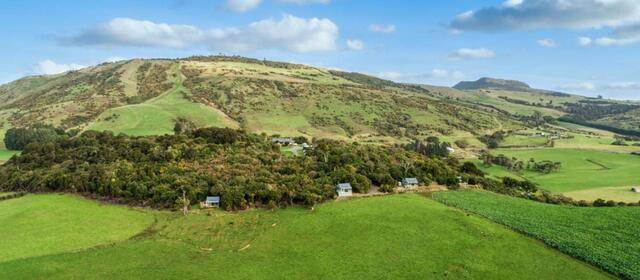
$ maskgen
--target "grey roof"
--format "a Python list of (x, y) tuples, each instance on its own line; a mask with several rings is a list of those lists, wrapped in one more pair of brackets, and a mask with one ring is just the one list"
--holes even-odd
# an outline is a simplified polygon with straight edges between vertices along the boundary
[(276, 137), (275, 137), (271, 139), (272, 142), (283, 143), (291, 143), (295, 142), (290, 138)]
[(408, 184), (418, 184), (418, 182), (417, 178), (404, 178), (403, 181), (403, 183)]
[(218, 196), (209, 196), (206, 198), (206, 202), (211, 203), (219, 203), (220, 201), (220, 197)]
[(339, 183), (337, 186), (338, 189), (345, 190), (352, 190), (352, 185), (351, 187), (350, 183)]

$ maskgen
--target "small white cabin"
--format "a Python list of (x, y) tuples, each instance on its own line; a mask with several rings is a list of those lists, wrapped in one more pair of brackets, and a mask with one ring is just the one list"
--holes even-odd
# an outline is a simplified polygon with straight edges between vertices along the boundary
[(349, 197), (353, 195), (352, 188), (353, 187), (349, 184), (351, 183), (339, 183), (336, 187), (336, 192), (337, 190), (338, 197)]
[(216, 208), (220, 206), (220, 196), (208, 196), (203, 204), (204, 207), (211, 208)]
[(401, 183), (402, 186), (406, 188), (414, 188), (419, 186), (419, 181), (416, 179), (418, 178), (404, 178)]

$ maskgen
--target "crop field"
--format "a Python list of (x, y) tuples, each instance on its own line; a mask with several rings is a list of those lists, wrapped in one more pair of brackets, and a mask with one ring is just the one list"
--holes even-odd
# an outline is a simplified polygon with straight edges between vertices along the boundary
[[(609, 279), (609, 275), (593, 267), (550, 248), (540, 242), (482, 218), (469, 215), (421, 196), (410, 194), (332, 202), (316, 206), (314, 210), (293, 208), (270, 211), (258, 210), (231, 213), (214, 210), (194, 210), (187, 218), (178, 213), (157, 212), (158, 223), (145, 235), (116, 244), (82, 251), (0, 262), (0, 279), (40, 278), (55, 279), (127, 279), (133, 276), (139, 279), (173, 279), (188, 276), (195, 279), (328, 279), (420, 279), (424, 278), (443, 279)], [(13, 248), (18, 241), (8, 244), (3, 244), (3, 248)], [(29, 244), (37, 241), (27, 239)]]
[(640, 279), (640, 245), (637, 230), (640, 225), (640, 207), (583, 208), (545, 204), (518, 198), (510, 197), (482, 191), (459, 191), (433, 194), (435, 199), (448, 205), (463, 209), (480, 215), (499, 223), (542, 240), (549, 245), (558, 249), (568, 254), (587, 261), (619, 275), (634, 279)]
[(523, 150), (509, 149), (499, 149), (492, 152), (494, 155), (503, 154), (509, 157), (515, 157), (526, 162), (532, 157), (537, 161), (548, 160), (562, 163), (560, 170), (548, 174), (544, 174), (532, 171), (523, 171), (521, 176), (538, 184), (541, 188), (558, 193), (562, 193), (599, 188), (633, 186), (640, 183), (637, 171), (640, 164), (640, 156), (628, 154), (615, 153), (587, 150), (551, 148), (547, 149), (527, 149)]
[[(20, 198), (0, 201), (0, 249), (0, 263), (20, 259), (77, 251), (125, 240), (141, 232), (153, 223), (153, 215), (138, 211), (131, 210), (123, 207), (106, 205), (68, 195), (28, 195)], [(0, 277), (6, 279), (16, 279), (12, 277)]]

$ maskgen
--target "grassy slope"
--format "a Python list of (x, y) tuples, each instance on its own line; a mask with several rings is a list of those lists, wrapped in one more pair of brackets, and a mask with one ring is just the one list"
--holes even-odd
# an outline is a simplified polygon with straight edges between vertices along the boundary
[(459, 192), (437, 193), (434, 198), (447, 204), (476, 213), (503, 224), (541, 239), (550, 245), (572, 255), (582, 258), (613, 272), (622, 274), (635, 279), (640, 279), (640, 246), (637, 230), (640, 225), (640, 208), (636, 207), (604, 208), (579, 208), (544, 204), (522, 199), (498, 195), (493, 193), (476, 191), (463, 191)]
[(0, 249), (0, 262), (24, 258), (81, 250), (100, 245), (122, 241), (139, 233), (152, 224), (153, 220), (152, 215), (137, 211), (130, 210), (123, 207), (102, 205), (95, 202), (66, 195), (28, 195), (24, 197), (0, 202)]
[(637, 168), (640, 163), (640, 157), (628, 154), (610, 153), (606, 152), (586, 150), (552, 148), (554, 149), (535, 149), (517, 150), (501, 149), (491, 152), (495, 154), (504, 154), (509, 157), (515, 157), (526, 162), (532, 157), (537, 161), (547, 160), (563, 162), (560, 170), (549, 174), (544, 174), (525, 170), (522, 175), (538, 184), (544, 189), (561, 193), (573, 191), (605, 187), (631, 186), (639, 183), (637, 175)]
[(257, 210), (233, 214), (216, 211), (190, 215), (186, 218), (170, 215), (157, 226), (159, 232), (152, 236), (109, 247), (71, 254), (64, 254), (0, 263), (0, 278), (95, 279), (121, 279), (135, 277), (139, 279), (211, 278), (224, 279), (402, 279), (458, 279), (463, 278), (486, 279), (606, 279), (607, 275), (553, 250), (538, 242), (480, 218), (471, 216), (416, 195), (397, 195), (385, 197), (328, 203), (316, 207), (315, 211), (288, 209), (271, 212)]
[[(108, 110), (101, 114), (97, 121), (90, 125), (86, 130), (109, 130), (115, 133), (123, 133), (131, 135), (153, 135), (172, 134), (175, 121), (179, 118), (185, 118), (191, 121), (200, 127), (213, 126), (220, 126), (237, 127), (237, 125), (220, 111), (202, 104), (193, 102), (185, 98), (183, 94), (188, 94), (188, 90), (182, 86), (182, 79), (178, 78), (175, 82), (176, 84), (175, 88), (155, 98), (149, 100), (141, 104), (123, 106)], [(115, 118), (107, 119), (112, 116), (116, 116)], [(174, 72), (179, 70), (175, 69)]]

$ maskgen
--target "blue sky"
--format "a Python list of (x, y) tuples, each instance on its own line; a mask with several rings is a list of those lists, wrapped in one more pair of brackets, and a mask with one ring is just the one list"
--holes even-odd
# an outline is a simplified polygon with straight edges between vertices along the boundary
[(399, 81), (451, 86), (460, 80), (473, 80), (485, 76), (522, 80), (535, 87), (623, 99), (640, 99), (640, 0), (463, 0), (441, 1), (315, 0), (177, 0), (133, 1), (52, 1), (9, 0), (3, 2), (0, 32), (4, 39), (0, 47), (0, 84), (28, 75), (49, 74), (119, 59), (138, 58), (180, 57), (222, 53), (308, 64), (322, 67), (361, 72)]

